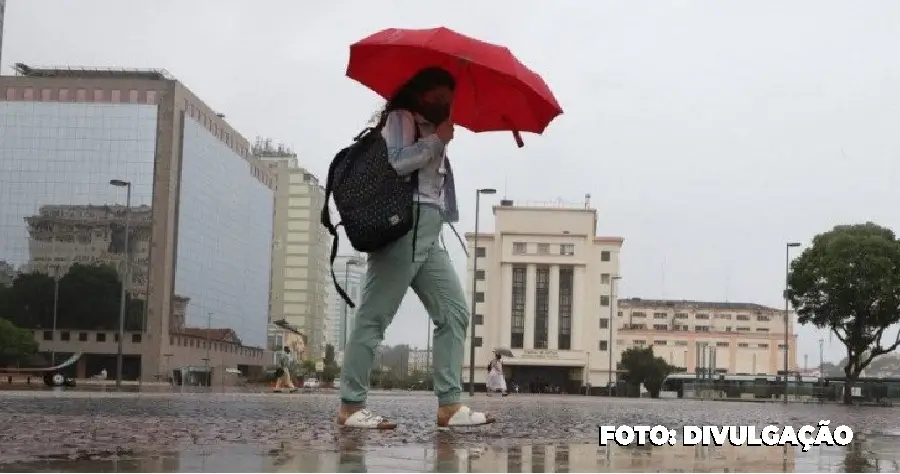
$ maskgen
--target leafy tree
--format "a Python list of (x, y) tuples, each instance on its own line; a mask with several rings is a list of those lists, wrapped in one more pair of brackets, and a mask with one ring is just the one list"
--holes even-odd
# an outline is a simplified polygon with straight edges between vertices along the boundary
[(851, 402), (851, 389), (863, 370), (878, 356), (895, 350), (900, 344), (900, 331), (883, 346), (882, 339), (887, 329), (900, 321), (900, 244), (891, 230), (872, 223), (857, 225), (841, 225), (815, 237), (811, 246), (792, 262), (786, 294), (797, 310), (799, 323), (828, 329), (845, 345), (847, 352), (847, 362), (843, 370), (846, 378), (844, 404)]
[(0, 367), (15, 365), (32, 357), (37, 353), (38, 348), (38, 344), (35, 340), (31, 331), (24, 329), (18, 327), (11, 322), (5, 319), (0, 319)]
[(674, 372), (675, 368), (662, 358), (654, 355), (652, 346), (644, 348), (631, 348), (624, 350), (618, 369), (624, 371), (623, 379), (626, 383), (634, 388), (639, 388), (642, 383), (652, 398), (658, 398), (663, 384), (668, 375)]

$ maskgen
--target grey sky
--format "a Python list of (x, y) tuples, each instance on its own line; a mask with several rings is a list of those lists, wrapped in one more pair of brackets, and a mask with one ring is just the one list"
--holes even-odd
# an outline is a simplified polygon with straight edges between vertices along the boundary
[[(567, 112), (553, 123), (543, 137), (525, 136), (526, 148), (516, 149), (511, 135), (458, 133), (451, 147), (463, 214), (460, 230), (472, 231), (475, 187), (496, 187), (513, 199), (581, 201), (588, 192), (600, 213), (600, 233), (624, 236), (622, 295), (627, 296), (746, 301), (780, 307), (784, 275), (784, 243), (790, 239), (805, 242), (836, 224), (870, 220), (896, 228), (900, 154), (900, 28), (900, 1), (639, 1), (498, 1), (458, 0), (447, 4), (397, 0), (389, 4), (358, 0), (334, 2), (236, 1), (8, 0), (3, 47), (4, 71), (16, 60), (39, 65), (80, 65), (166, 68), (250, 138), (260, 133), (295, 147), (303, 164), (322, 177), (330, 159), (358, 130), (382, 102), (366, 88), (344, 77), (349, 44), (381, 28), (447, 26), (483, 39), (508, 45), (525, 63), (544, 76)], [(426, 321), (420, 306), (410, 294), (386, 341), (424, 346)], [(818, 332), (802, 327), (799, 358), (808, 353), (811, 366), (818, 362)], [(841, 359), (844, 349), (826, 336), (826, 359)], [(465, 268), (461, 249), (447, 240), (460, 269)]]

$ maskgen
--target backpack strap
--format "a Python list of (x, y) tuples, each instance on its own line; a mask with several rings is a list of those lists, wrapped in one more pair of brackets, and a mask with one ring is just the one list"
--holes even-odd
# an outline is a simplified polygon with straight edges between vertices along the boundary
[(339, 236), (337, 229), (341, 224), (334, 225), (331, 219), (329, 204), (332, 194), (332, 184), (335, 177), (335, 170), (338, 159), (336, 157), (329, 166), (325, 189), (324, 203), (321, 213), (321, 223), (328, 231), (332, 237), (332, 243), (330, 255), (330, 260), (331, 274), (335, 288), (340, 296), (350, 308), (355, 308), (355, 305), (347, 293), (339, 284), (336, 277), (334, 266), (339, 247)]

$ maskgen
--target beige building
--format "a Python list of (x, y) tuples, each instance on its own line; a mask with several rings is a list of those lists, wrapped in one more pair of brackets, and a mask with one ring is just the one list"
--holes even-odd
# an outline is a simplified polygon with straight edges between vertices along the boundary
[[(154, 380), (172, 368), (202, 365), (260, 367), (267, 361), (265, 350), (271, 264), (273, 191), (275, 184), (270, 172), (252, 156), (250, 144), (225, 121), (224, 115), (212, 109), (178, 81), (161, 70), (124, 70), (73, 68), (35, 68), (18, 63), (15, 76), (0, 76), (0, 118), (3, 130), (0, 141), (0, 183), (0, 258), (17, 272), (64, 270), (77, 261), (119, 265), (125, 257), (130, 259), (129, 291), (132, 297), (144, 298), (144, 330), (126, 333), (124, 379)], [(102, 367), (115, 374), (116, 331), (85, 328), (56, 328), (44, 323), (35, 330), (42, 352), (85, 353), (74, 376), (94, 374)], [(126, 188), (130, 191), (131, 205), (128, 254), (122, 247)], [(227, 340), (217, 340), (215, 334), (231, 334)]]
[[(578, 391), (588, 383), (594, 386), (605, 385), (610, 378), (609, 361), (609, 328), (601, 329), (597, 320), (609, 317), (613, 277), (619, 274), (619, 254), (624, 238), (597, 236), (597, 212), (586, 201), (584, 205), (538, 204), (516, 205), (510, 200), (502, 200), (500, 206), (493, 206), (495, 232), (477, 235), (466, 234), (470, 254), (478, 257), (478, 271), (473, 273), (472, 258), (468, 262), (467, 293), (477, 301), (473, 320), (476, 328), (475, 351), (475, 385), (484, 384), (487, 373), (485, 369), (496, 347), (509, 347), (516, 356), (505, 360), (508, 385), (518, 384), (521, 391)], [(468, 346), (464, 362), (463, 381), (468, 382)], [(475, 295), (470, 294), (475, 279)]]
[[(715, 352), (715, 364), (717, 373), (731, 375), (776, 375), (784, 370), (784, 311), (756, 304), (667, 300), (652, 300), (633, 298), (618, 300), (618, 314), (616, 320), (616, 343), (620, 353), (630, 347), (653, 346), (654, 354), (663, 358), (672, 365), (686, 369), (688, 373), (696, 373), (696, 367), (710, 367), (710, 349)], [(797, 335), (793, 333), (792, 316), (789, 320), (789, 371), (797, 371), (796, 346)]]
[(282, 319), (308, 336), (308, 356), (314, 358), (324, 357), (327, 336), (326, 319), (328, 300), (327, 285), (331, 284), (329, 261), (331, 237), (320, 221), (320, 213), (325, 200), (323, 187), (315, 176), (305, 169), (299, 166), (296, 154), (281, 147), (274, 147), (267, 141), (257, 141), (253, 148), (254, 155), (261, 159), (273, 172), (276, 178), (275, 215), (273, 238), (270, 313), (271, 321)]

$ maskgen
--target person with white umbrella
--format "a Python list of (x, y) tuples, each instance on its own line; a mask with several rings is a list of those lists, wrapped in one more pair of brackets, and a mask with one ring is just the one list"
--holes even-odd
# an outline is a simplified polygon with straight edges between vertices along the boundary
[(495, 358), (489, 363), (488, 368), (489, 373), (486, 381), (487, 395), (490, 396), (494, 391), (499, 391), (504, 397), (508, 395), (507, 387), (503, 371), (501, 350), (495, 350)]

